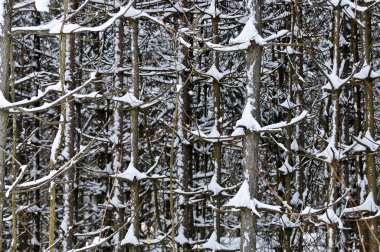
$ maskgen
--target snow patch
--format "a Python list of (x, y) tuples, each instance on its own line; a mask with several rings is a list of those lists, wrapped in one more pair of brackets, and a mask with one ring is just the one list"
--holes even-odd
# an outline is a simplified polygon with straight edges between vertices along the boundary
[(253, 213), (257, 215), (258, 217), (262, 216), (258, 213), (257, 209), (264, 209), (279, 212), (281, 212), (281, 207), (279, 206), (275, 206), (263, 203), (262, 203), (256, 199), (251, 199), (249, 188), (247, 180), (245, 180), (242, 184), (239, 190), (235, 196), (231, 199), (228, 202), (225, 206), (229, 207), (242, 208), (246, 208), (251, 209)]
[(142, 173), (135, 168), (132, 162), (130, 162), (128, 168), (123, 173), (119, 173), (116, 177), (126, 179), (130, 181), (133, 181), (134, 179), (139, 180), (147, 178), (147, 175), (144, 173)]
[(194, 246), (193, 249), (197, 250), (198, 249), (208, 249), (213, 251), (228, 250), (229, 248), (217, 242), (217, 237), (216, 232), (213, 232), (208, 240), (203, 244)]
[(371, 193), (370, 191), (366, 199), (361, 205), (354, 207), (349, 208), (345, 208), (343, 211), (343, 214), (350, 213), (360, 212), (364, 211), (369, 212), (378, 212), (380, 209), (378, 205), (375, 202), (372, 191)]
[(35, 0), (35, 6), (37, 10), (37, 11), (42, 12), (49, 12), (49, 10), (48, 5), (50, 4), (50, 0)]
[(135, 97), (131, 92), (127, 92), (126, 94), (121, 97), (113, 97), (113, 100), (118, 101), (129, 104), (130, 106), (135, 107), (139, 106), (144, 103), (143, 102)]
[(141, 245), (141, 244), (137, 238), (134, 234), (134, 228), (132, 224), (131, 224), (126, 235), (125, 234), (125, 238), (121, 241), (121, 245), (130, 244), (131, 244), (135, 246)]

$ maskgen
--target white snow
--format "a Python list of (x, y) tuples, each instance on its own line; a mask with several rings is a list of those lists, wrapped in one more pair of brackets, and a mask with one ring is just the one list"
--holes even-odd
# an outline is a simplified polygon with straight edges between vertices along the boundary
[(277, 169), (282, 172), (285, 175), (289, 173), (293, 173), (292, 172), (294, 169), (295, 168), (291, 166), (288, 161), (288, 159), (287, 157), (285, 161), (280, 168)]
[(328, 0), (330, 1), (332, 5), (336, 6), (340, 6), (339, 5), (343, 7), (343, 6), (347, 6), (353, 9), (353, 10), (362, 12), (368, 9), (365, 7), (358, 5), (357, 1), (352, 2), (349, 0)]
[(357, 79), (361, 79), (362, 80), (368, 78), (369, 74), (370, 74), (371, 66), (367, 64), (366, 65), (362, 67), (358, 73), (354, 74), (354, 76), (353, 77)]
[(0, 93), (0, 107), (1, 109), (6, 107), (10, 106), (11, 103), (9, 102), (8, 101), (4, 96), (1, 90)]
[(243, 136), (245, 134), (244, 129), (245, 128), (239, 127), (235, 127), (235, 128), (232, 134), (230, 135), (233, 137)]
[(189, 242), (189, 240), (185, 237), (184, 233), (184, 229), (183, 225), (180, 225), (178, 229), (178, 234), (175, 238), (175, 241), (181, 245), (188, 244)]
[(92, 248), (94, 248), (108, 240), (111, 237), (109, 236), (110, 237), (101, 238), (98, 236), (97, 236), (93, 239), (92, 243), (81, 248), (70, 250), (66, 251), (69, 252), (74, 252), (87, 251)]
[(35, 236), (34, 234), (33, 237), (31, 240), (31, 245), (35, 246), (36, 245), (40, 245), (40, 243), (36, 237)]
[(221, 14), (221, 13), (216, 6), (216, 0), (211, 0), (210, 3), (209, 7), (205, 10), (205, 14), (206, 13), (212, 17), (214, 18)]
[(247, 129), (251, 131), (257, 131), (261, 129), (261, 127), (259, 123), (257, 121), (252, 115), (253, 108), (251, 104), (248, 102), (247, 102), (243, 111), (241, 119), (240, 119), (236, 122), (236, 126), (237, 128), (242, 127)]
[(193, 248), (194, 250), (201, 249), (208, 249), (212, 251), (228, 250), (229, 248), (217, 242), (217, 237), (215, 232), (213, 232), (208, 240), (203, 244), (194, 246)]
[[(353, 136), (354, 139), (357, 143), (353, 148), (354, 151), (362, 151), (367, 149), (374, 152), (378, 150), (380, 146), (380, 140), (376, 141), (374, 140), (369, 131), (366, 131), (365, 135), (362, 138), (361, 136), (357, 137)], [(365, 147), (364, 149), (361, 147)]]
[(287, 96), (286, 100), (280, 104), (279, 105), (287, 109), (293, 109), (298, 106), (299, 106), (299, 105), (292, 102), (290, 98), (290, 96)]
[(290, 147), (292, 151), (298, 151), (299, 150), (299, 146), (296, 139), (295, 137), (291, 144), (291, 147)]
[(130, 244), (137, 246), (141, 244), (137, 238), (134, 234), (134, 229), (133, 224), (131, 224), (126, 235), (125, 234), (125, 238), (121, 241), (121, 245)]
[(312, 214), (316, 213), (320, 211), (319, 209), (315, 209), (308, 206), (306, 207), (304, 207), (306, 208), (302, 210), (301, 214), (306, 215)]
[(205, 73), (210, 76), (214, 79), (218, 81), (220, 81), (225, 75), (225, 74), (220, 72), (216, 67), (214, 64), (210, 67), (210, 69)]
[(121, 97), (113, 97), (113, 100), (118, 101), (129, 104), (129, 105), (133, 107), (137, 107), (144, 103), (143, 102), (135, 97), (131, 92), (127, 92), (126, 94)]
[[(4, 31), (3, 29), (4, 23), (5, 11), (4, 13), (5, 0), (0, 0), (0, 36), (4, 36)], [(1, 64), (1, 60), (0, 58), (0, 62)]]
[(281, 212), (281, 207), (279, 206), (273, 206), (268, 204), (262, 203), (255, 199), (251, 199), (249, 188), (247, 180), (245, 180), (242, 184), (239, 190), (233, 198), (229, 200), (227, 204), (225, 205), (226, 207), (245, 208), (251, 209), (253, 213), (257, 215), (258, 217), (262, 216), (258, 213), (257, 208), (260, 209), (264, 209), (279, 212)]
[(224, 188), (219, 185), (216, 180), (217, 177), (215, 173), (211, 179), (210, 183), (206, 186), (206, 190), (207, 189), (213, 192), (213, 195), (219, 195), (220, 193)]
[(308, 115), (308, 111), (305, 110), (299, 115), (293, 118), (288, 122), (281, 122), (269, 125), (262, 127), (262, 130), (270, 130), (277, 129), (289, 126), (294, 124), (302, 120)]
[(343, 211), (343, 214), (349, 213), (362, 212), (360, 211), (373, 212), (378, 212), (380, 209), (378, 205), (375, 202), (372, 192), (369, 192), (367, 197), (365, 201), (360, 205), (355, 207), (347, 208), (346, 207)]
[(35, 4), (37, 11), (42, 12), (49, 12), (49, 10), (48, 6), (50, 2), (50, 0), (35, 0)]
[(80, 28), (80, 26), (76, 24), (63, 24), (63, 22), (61, 21), (55, 23), (51, 26), (49, 30), (49, 33), (52, 34), (66, 33), (70, 33)]
[(316, 157), (320, 157), (324, 159), (327, 163), (330, 163), (335, 160), (338, 160), (344, 157), (345, 156), (343, 153), (336, 149), (336, 148), (334, 145), (333, 141), (329, 141), (329, 143), (325, 149), (321, 152), (316, 155)]
[(333, 72), (329, 74), (325, 72), (326, 77), (328, 78), (328, 82), (322, 87), (322, 89), (331, 90), (336, 90), (340, 88), (345, 84), (347, 83), (348, 79), (342, 79)]
[(29, 166), (25, 165), (22, 165), (20, 168), (20, 173), (14, 181), (12, 185), (10, 186), (5, 195), (6, 197), (7, 198), (8, 198), (10, 194), (13, 189), (19, 182), (23, 177), (25, 173), (26, 169)]
[(31, 187), (35, 185), (39, 185), (40, 184), (51, 180), (51, 178), (53, 178), (57, 173), (57, 171), (55, 170), (51, 170), (49, 174), (46, 176), (41, 178), (34, 181), (33, 181), (22, 183), (22, 187), (26, 188)]
[(283, 226), (286, 227), (290, 228), (294, 228), (299, 226), (299, 224), (292, 222), (286, 214), (283, 214), (281, 217), (281, 221)]
[(318, 215), (317, 218), (318, 219), (323, 222), (327, 224), (338, 224), (338, 228), (342, 229), (343, 228), (343, 224), (341, 220), (336, 214), (333, 209), (329, 208), (330, 209), (327, 209), (325, 213), (321, 215)]
[(116, 185), (118, 186), (118, 183), (119, 182), (115, 182), (115, 188), (116, 187), (115, 189), (113, 195), (113, 196), (110, 201), (110, 204), (118, 209), (123, 208), (125, 208), (125, 206), (121, 201), (119, 197), (120, 196), (120, 192), (118, 187), (117, 188)]
[(58, 150), (61, 143), (62, 125), (62, 124), (64, 120), (62, 113), (60, 116), (60, 121), (58, 129), (51, 147), (51, 151), (50, 160), (54, 163), (58, 162), (57, 161), (56, 159), (58, 154), (57, 153)]
[(259, 33), (258, 32), (255, 25), (256, 21), (253, 15), (248, 19), (248, 20), (240, 34), (235, 38), (230, 40), (229, 44), (231, 45), (238, 44), (243, 44), (252, 40), (254, 40), (256, 44), (260, 45), (264, 45), (266, 43)]
[(126, 179), (130, 181), (133, 181), (134, 179), (139, 180), (147, 178), (147, 175), (144, 173), (142, 173), (135, 168), (132, 162), (130, 162), (127, 169), (123, 173), (119, 173), (116, 177)]

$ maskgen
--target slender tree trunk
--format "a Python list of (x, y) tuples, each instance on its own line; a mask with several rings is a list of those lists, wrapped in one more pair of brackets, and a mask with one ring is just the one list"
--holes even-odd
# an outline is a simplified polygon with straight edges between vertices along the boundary
[[(189, 191), (190, 180), (192, 164), (192, 147), (188, 142), (186, 129), (189, 129), (190, 125), (191, 109), (190, 110), (191, 98), (189, 93), (192, 89), (188, 70), (182, 70), (179, 74), (179, 79), (180, 85), (183, 85), (179, 99), (177, 131), (180, 141), (180, 146), (178, 147), (177, 158), (177, 170), (178, 184), (185, 193)], [(177, 239), (178, 243), (183, 246), (184, 251), (187, 251), (191, 249), (189, 242), (192, 235), (192, 225), (191, 221), (192, 215), (192, 210), (189, 204), (189, 195), (179, 195), (177, 214), (178, 226), (177, 230), (178, 234)], [(177, 65), (181, 64), (188, 68), (189, 66), (189, 49), (179, 43), (177, 50)], [(180, 13), (178, 19), (178, 29), (186, 27), (189, 21), (189, 17), (187, 13)], [(179, 5), (183, 8), (188, 8), (190, 3), (186, 0), (180, 0)], [(185, 40), (189, 40), (188, 36)]]
[[(114, 214), (114, 232), (116, 232), (113, 238), (114, 247), (114, 251), (119, 252), (124, 251), (120, 243), (124, 234), (123, 230), (120, 230), (124, 222), (125, 208), (125, 200), (124, 193), (122, 189), (123, 184), (121, 179), (115, 178), (113, 185), (114, 188), (112, 202), (116, 210)], [(116, 106), (113, 117), (114, 117), (114, 142), (115, 154), (113, 162), (113, 168), (115, 174), (123, 172), (124, 149), (123, 144), (123, 118), (124, 114), (122, 110), (122, 104), (117, 102), (116, 101)], [(124, 63), (125, 38), (124, 27), (124, 19), (120, 19), (115, 22), (115, 62), (118, 67), (123, 67)], [(124, 80), (122, 73), (117, 73), (115, 77), (115, 88), (120, 90), (123, 86)]]
[[(300, 155), (295, 155), (295, 164), (299, 167), (295, 172), (295, 190), (296, 198), (298, 198), (298, 202), (295, 202), (297, 211), (301, 211), (306, 204), (306, 197), (304, 197), (305, 181), (305, 170), (307, 166), (304, 166)], [(296, 20), (295, 22), (298, 29), (297, 31), (294, 31), (296, 35), (296, 42), (302, 45), (303, 41), (303, 26), (302, 15), (303, 13), (302, 8), (303, 0), (295, 2), (295, 12)], [(305, 109), (304, 102), (304, 84), (302, 80), (298, 77), (297, 78), (296, 84), (297, 88), (294, 90), (295, 94), (296, 104), (298, 105), (295, 110), (298, 115)], [(304, 122), (302, 121), (295, 125), (295, 133), (298, 149), (292, 149), (292, 151), (298, 152), (302, 152), (305, 147), (305, 138), (303, 133), (305, 129)], [(302, 46), (298, 49), (300, 54), (296, 56), (296, 62), (295, 66), (296, 70), (298, 76), (304, 78), (303, 63), (304, 65), (304, 51)], [(304, 230), (300, 228), (294, 236), (297, 240), (297, 251), (302, 251), (303, 247), (303, 234)], [(301, 235), (296, 235), (299, 233)]]
[[(246, 95), (247, 99), (246, 104), (251, 111), (252, 116), (260, 123), (260, 93), (262, 49), (260, 46), (254, 43), (248, 49), (246, 53), (247, 80)], [(248, 184), (249, 190), (249, 195), (251, 199), (258, 199), (258, 193), (259, 161), (259, 143), (260, 137), (259, 133), (246, 130), (243, 140), (243, 166), (245, 178)], [(250, 209), (241, 209), (241, 251), (246, 252), (256, 251), (256, 232), (257, 234), (256, 221), (257, 217), (255, 215)], [(255, 26), (260, 35), (261, 33), (261, 0), (255, 0), (253, 1), (248, 1), (253, 5), (247, 6), (251, 16), (254, 15), (256, 21)]]
[[(63, 197), (63, 219), (61, 225), (63, 232), (64, 238), (62, 243), (62, 247), (64, 251), (73, 249), (74, 241), (73, 228), (74, 230), (74, 188), (75, 166), (72, 166), (64, 176)], [(65, 135), (65, 145), (66, 151), (63, 153), (67, 153), (66, 160), (70, 160), (75, 154), (75, 124), (76, 120), (75, 109), (75, 100), (71, 98), (66, 101), (65, 116), (66, 114)], [(76, 68), (75, 63), (76, 58), (75, 39), (75, 35), (71, 34), (67, 36), (66, 44), (65, 77), (67, 78), (65, 84), (70, 91), (76, 88), (76, 78), (75, 72)], [(76, 0), (70, 0), (70, 9), (76, 9)]]
[[(133, 91), (133, 95), (139, 100), (140, 76), (140, 70), (139, 43), (139, 27), (138, 20), (130, 19), (129, 21), (131, 29), (131, 51), (132, 55), (131, 59), (132, 63), (132, 71)], [(138, 160), (139, 154), (139, 107), (134, 107), (131, 111), (131, 162), (133, 166), (137, 169), (139, 169), (139, 164)], [(136, 177), (131, 183), (131, 201), (132, 223), (134, 230), (134, 236), (139, 240), (140, 224), (140, 195), (139, 197), (140, 189), (140, 182)], [(142, 249), (136, 246), (131, 246), (130, 249), (133, 252), (138, 252)], [(136, 7), (136, 1), (132, 4)]]
[[(17, 165), (16, 160), (18, 160), (17, 153), (17, 116), (15, 113), (12, 117), (12, 157), (13, 155), (12, 162), (12, 169), (11, 174), (12, 174), (13, 182), (17, 181), (16, 180), (17, 174)], [(17, 195), (15, 191), (13, 191), (11, 196), (12, 200), (12, 239), (13, 237), (12, 244), (12, 252), (16, 252), (17, 250), (18, 241), (17, 236), (18, 232), (17, 221), (18, 217), (17, 210)], [(10, 47), (10, 61), (12, 65), (10, 66), (11, 94), (11, 101), (15, 103), (15, 89), (14, 68), (13, 64), (14, 60), (13, 49), (13, 44)]]
[[(221, 135), (222, 131), (222, 121), (221, 100), (222, 100), (219, 81), (213, 78), (213, 92), (214, 114), (214, 129), (212, 129), (217, 131), (217, 135)], [(222, 142), (215, 142), (213, 145), (214, 149), (213, 156), (215, 169), (214, 174), (216, 183), (219, 185), (221, 184), (222, 155)], [(217, 242), (220, 242), (221, 232), (221, 215), (220, 211), (214, 211), (214, 231), (216, 235)], [(216, 44), (220, 42), (219, 33), (219, 17), (215, 15), (212, 19), (213, 44), (214, 43)], [(213, 53), (213, 62), (216, 69), (220, 71), (219, 53), (215, 50)], [(220, 194), (214, 196), (215, 207), (219, 209), (221, 205), (221, 198)], [(218, 2), (219, 1), (215, 0), (213, 8), (215, 8), (214, 13), (216, 12)]]
[[(375, 130), (374, 107), (374, 92), (373, 94), (374, 86), (372, 81), (369, 77), (364, 80), (364, 90), (365, 112), (365, 124), (364, 128), (371, 137), (375, 138)], [(362, 38), (362, 52), (364, 60), (364, 65), (371, 64), (372, 62), (372, 55), (371, 51), (372, 35), (371, 29), (372, 11), (370, 7), (364, 12), (362, 14), (362, 22), (364, 25), (361, 32)], [(368, 181), (367, 192), (372, 193), (376, 202), (378, 202), (377, 175), (375, 156), (375, 153), (368, 151), (366, 157), (366, 173)], [(364, 232), (364, 236), (365, 247), (367, 251), (379, 251), (378, 226), (378, 218), (373, 218), (366, 223), (366, 231)]]
[[(59, 156), (65, 140), (66, 118), (66, 102), (61, 104), (61, 112), (58, 131), (57, 132), (54, 141), (52, 145), (51, 162), (51, 170), (54, 171), (56, 170), (57, 162)], [(49, 242), (50, 252), (54, 251), (56, 224), (56, 183), (54, 179), (50, 183), (50, 201), (49, 232)], [(67, 43), (67, 36), (62, 33), (59, 38), (60, 48), (60, 66), (59, 71), (61, 86), (61, 92), (63, 96), (65, 93), (65, 89), (64, 85), (66, 81), (66, 60), (67, 51), (66, 53)], [(68, 0), (64, 0), (64, 21), (67, 15), (68, 9)]]
[[(32, 245), (31, 249), (35, 252), (39, 252), (41, 247), (41, 212), (39, 211), (33, 214), (33, 220), (32, 239), (31, 245)], [(40, 66), (41, 68), (39, 53), (41, 49), (40, 37), (38, 35), (34, 35), (33, 42), (34, 46), (34, 50), (32, 52), (32, 66), (34, 66), (33, 71), (36, 72), (40, 71)], [(40, 153), (37, 153), (33, 161), (32, 166), (31, 176), (34, 181), (37, 179), (37, 173), (40, 168)], [(35, 203), (38, 209), (41, 205), (39, 201), (40, 201), (40, 190), (36, 189), (30, 203)], [(36, 139), (40, 140), (40, 124), (39, 119), (34, 119), (34, 129), (37, 130), (35, 134)], [(39, 82), (33, 82), (33, 96), (37, 96), (39, 88)], [(34, 15), (36, 15), (36, 24), (39, 25), (40, 23), (40, 16), (38, 12)], [(40, 147), (40, 142), (35, 143), (37, 147)], [(41, 104), (37, 101), (36, 105), (38, 106)], [(39, 116), (38, 112), (36, 116)]]
[[(335, 75), (339, 76), (340, 64), (340, 39), (341, 17), (341, 6), (336, 6), (333, 11), (333, 26), (332, 37), (333, 49), (332, 53), (333, 61), (332, 71)], [(331, 124), (331, 136), (329, 142), (328, 148), (334, 148), (336, 151), (338, 148), (338, 144), (340, 137), (338, 125), (340, 125), (339, 120), (339, 102), (340, 90), (332, 89), (331, 92), (332, 119)], [(328, 166), (330, 171), (330, 175), (327, 179), (328, 182), (326, 186), (327, 194), (327, 204), (332, 205), (335, 201), (337, 197), (337, 179), (339, 175), (338, 170), (339, 166), (339, 162), (338, 157), (334, 156), (332, 161)], [(335, 224), (331, 223), (331, 225), (327, 225), (327, 232), (326, 236), (327, 246), (328, 251), (335, 251), (336, 247), (337, 233)], [(336, 207), (334, 204), (333, 210), (335, 211)], [(329, 84), (333, 87), (333, 83)]]
[[(9, 97), (8, 96), (9, 78), (9, 55), (10, 41), (11, 43), (9, 32), (11, 28), (12, 1), (4, 0), (0, 0), (0, 7), (3, 11), (2, 15), (3, 19), (1, 19), (0, 24), (0, 86), (0, 90), (5, 98)], [(5, 169), (6, 161), (5, 152), (0, 150), (0, 251), (4, 251), (3, 248), (3, 224), (4, 202), (4, 196), (5, 186), (4, 182), (6, 167)], [(8, 115), (8, 111), (2, 110), (0, 113), (0, 148), (5, 149), (7, 136)]]

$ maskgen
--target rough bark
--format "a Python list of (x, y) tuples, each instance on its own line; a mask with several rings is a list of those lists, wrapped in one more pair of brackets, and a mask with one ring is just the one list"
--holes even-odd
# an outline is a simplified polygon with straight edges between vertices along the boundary
[[(125, 199), (122, 189), (122, 179), (115, 178), (113, 184), (113, 195), (112, 202), (115, 208), (113, 228), (116, 233), (113, 238), (114, 250), (118, 252), (124, 251), (120, 243), (124, 235), (124, 231), (120, 230), (124, 222), (125, 208), (124, 209)], [(124, 149), (123, 144), (123, 133), (124, 129), (123, 118), (124, 115), (121, 103), (116, 103), (116, 108), (114, 112), (114, 136), (115, 142), (114, 146), (115, 152), (113, 163), (113, 169), (115, 174), (123, 172)], [(124, 25), (124, 19), (120, 19), (115, 24), (115, 62), (118, 67), (123, 67), (124, 59), (125, 42)], [(115, 77), (115, 88), (120, 89), (123, 87), (124, 79), (122, 74), (118, 73)]]
[[(132, 67), (133, 95), (139, 100), (140, 76), (140, 70), (139, 43), (138, 45), (139, 39), (139, 27), (138, 20), (130, 19), (129, 21), (131, 29), (131, 49), (132, 57), (131, 55)], [(131, 162), (136, 169), (139, 170), (139, 160), (138, 162), (139, 152), (139, 109), (140, 108), (136, 107), (131, 109)], [(132, 221), (131, 225), (133, 225), (134, 229), (134, 236), (139, 240), (140, 224), (140, 195), (139, 197), (140, 189), (140, 183), (138, 179), (136, 179), (131, 182), (131, 203)], [(131, 246), (130, 249), (132, 252), (136, 252), (141, 251), (141, 248), (135, 246)], [(136, 1), (132, 4), (136, 7)]]
[[(364, 93), (365, 115), (365, 122), (364, 129), (375, 139), (375, 129), (374, 106), (374, 92), (373, 94), (374, 86), (372, 81), (369, 77), (364, 80)], [(369, 9), (362, 13), (361, 21), (364, 25), (361, 32), (362, 38), (362, 52), (364, 60), (364, 65), (372, 63), (372, 34), (371, 29), (372, 11), (370, 7)], [(366, 159), (366, 175), (368, 180), (367, 193), (373, 192), (375, 202), (378, 202), (377, 173), (376, 166), (375, 153), (371, 152), (367, 152)], [(366, 223), (366, 229), (364, 233), (364, 240), (366, 251), (379, 251), (378, 226), (378, 218), (374, 218)]]
[[(12, 13), (11, 8), (11, 1), (5, 0), (0, 0), (0, 7), (4, 11), (1, 14), (4, 18), (0, 24), (0, 86), (0, 90), (3, 94), (6, 99), (8, 97), (9, 75), (9, 59), (10, 37), (9, 33), (11, 26), (11, 17)], [(5, 153), (2, 151), (0, 151), (0, 251), (3, 251), (2, 247), (3, 243), (3, 223), (4, 201), (4, 193), (5, 187), (4, 180), (6, 168), (5, 167)], [(7, 134), (8, 115), (8, 111), (2, 110), (0, 113), (0, 148), (5, 149)]]
[[(213, 93), (214, 115), (214, 126), (218, 133), (218, 134), (222, 134), (222, 115), (221, 100), (222, 100), (219, 81), (213, 78)], [(219, 185), (221, 184), (222, 155), (222, 142), (215, 142), (213, 145), (214, 149), (213, 154), (214, 164), (215, 168), (214, 173), (216, 183)], [(214, 211), (214, 231), (216, 235), (217, 242), (220, 242), (221, 232), (221, 215), (220, 211)], [(213, 43), (220, 43), (219, 32), (219, 17), (216, 16), (212, 18)], [(216, 50), (213, 53), (213, 62), (216, 69), (220, 70), (220, 63), (219, 54)], [(216, 208), (220, 208), (221, 204), (221, 198), (220, 194), (214, 196), (214, 200)], [(218, 1), (215, 0), (215, 8), (217, 8)]]
[[(246, 91), (247, 101), (247, 106), (250, 106), (252, 116), (260, 123), (260, 93), (262, 49), (259, 45), (253, 43), (248, 49), (246, 53), (247, 83)], [(260, 137), (259, 133), (246, 130), (243, 140), (243, 166), (245, 179), (248, 183), (250, 198), (253, 199), (258, 198), (259, 157), (259, 143)], [(255, 215), (250, 209), (241, 209), (241, 251), (256, 251), (256, 232), (257, 234), (256, 221), (257, 217)], [(251, 2), (252, 6), (247, 6), (251, 16), (255, 14), (256, 26), (257, 31), (261, 34), (261, 0), (255, 0)]]

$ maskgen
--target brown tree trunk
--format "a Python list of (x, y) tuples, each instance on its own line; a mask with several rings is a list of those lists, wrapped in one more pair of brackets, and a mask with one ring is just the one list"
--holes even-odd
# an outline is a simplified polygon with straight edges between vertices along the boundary
[[(8, 96), (9, 78), (9, 59), (10, 37), (9, 33), (11, 28), (12, 1), (4, 0), (0, 0), (0, 7), (4, 10), (2, 23), (0, 21), (0, 66), (0, 90), (5, 98), (9, 97)], [(4, 196), (5, 186), (4, 182), (5, 174), (6, 170), (5, 165), (6, 160), (4, 151), (0, 151), (0, 251), (4, 251), (3, 246), (3, 224), (4, 202)], [(0, 148), (5, 149), (6, 142), (7, 136), (8, 112), (7, 110), (2, 110), (0, 113)]]
[[(247, 102), (246, 106), (250, 107), (252, 116), (260, 123), (260, 93), (262, 49), (260, 46), (254, 43), (248, 49), (246, 53), (247, 83), (246, 92)], [(260, 137), (259, 133), (246, 130), (243, 140), (243, 167), (246, 180), (248, 184), (250, 199), (258, 199), (259, 156), (259, 143)], [(249, 209), (241, 209), (241, 242), (240, 247), (241, 251), (246, 252), (256, 251), (256, 236), (257, 230), (256, 226), (257, 216)], [(261, 35), (261, 0), (254, 0), (248, 8), (251, 15), (255, 15), (256, 24), (255, 25), (257, 30)]]

